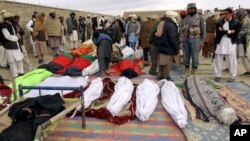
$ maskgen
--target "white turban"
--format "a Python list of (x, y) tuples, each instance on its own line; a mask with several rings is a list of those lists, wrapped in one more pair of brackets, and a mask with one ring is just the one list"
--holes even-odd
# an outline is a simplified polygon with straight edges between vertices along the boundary
[(168, 10), (167, 12), (166, 10), (166, 17), (172, 19), (176, 24), (178, 27), (177, 16), (178, 18), (178, 13), (177, 12)]

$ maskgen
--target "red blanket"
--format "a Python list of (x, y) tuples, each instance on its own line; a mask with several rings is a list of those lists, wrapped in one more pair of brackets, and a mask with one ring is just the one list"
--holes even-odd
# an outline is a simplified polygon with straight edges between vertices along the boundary
[(83, 69), (91, 65), (91, 63), (88, 59), (84, 58), (78, 58), (74, 59), (74, 60), (70, 65), (69, 63), (67, 67), (66, 65), (63, 69), (57, 71), (57, 74), (61, 74), (68, 70), (69, 68), (74, 67), (78, 70), (82, 71)]

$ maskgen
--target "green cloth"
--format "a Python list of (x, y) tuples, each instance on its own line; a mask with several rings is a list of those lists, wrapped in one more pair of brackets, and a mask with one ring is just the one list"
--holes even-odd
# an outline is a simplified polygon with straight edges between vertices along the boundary
[(183, 83), (175, 83), (176, 87), (181, 88), (183, 88)]
[(79, 57), (80, 58), (85, 58), (89, 60), (90, 62), (94, 62), (94, 57), (91, 55), (84, 55)]
[(217, 83), (212, 80), (206, 80), (206, 83), (211, 87), (215, 89), (220, 89), (224, 86), (222, 85)]
[[(21, 96), (19, 96), (18, 86), (21, 84), (25, 86), (35, 86), (37, 85), (45, 79), (53, 75), (54, 74), (50, 72), (45, 69), (38, 69), (34, 70), (25, 74), (25, 75), (18, 77), (15, 79), (16, 87), (17, 98)], [(14, 101), (14, 96), (12, 93), (11, 100), (12, 101)], [(13, 88), (13, 86), (11, 82), (8, 86), (12, 88)], [(24, 93), (26, 93), (29, 91), (27, 90), (23, 90)]]
[(73, 60), (74, 58), (69, 52), (65, 52), (63, 55), (69, 58), (71, 59), (69, 60)]

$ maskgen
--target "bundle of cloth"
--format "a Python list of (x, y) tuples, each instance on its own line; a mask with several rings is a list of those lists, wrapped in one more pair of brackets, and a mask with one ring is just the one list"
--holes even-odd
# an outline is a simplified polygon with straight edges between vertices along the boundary
[(49, 63), (40, 65), (38, 68), (43, 68), (53, 73), (57, 73), (60, 70), (62, 70), (68, 66), (73, 62), (74, 58), (70, 53), (63, 53), (65, 54), (56, 57), (51, 61)]
[[(37, 85), (35, 86), (43, 86), (60, 87), (79, 87), (81, 86), (86, 87), (88, 84), (88, 77), (75, 77), (75, 78), (68, 76), (59, 76), (55, 77), (50, 77), (44, 80), (44, 81)], [(61, 90), (41, 90), (41, 95), (52, 95), (56, 93), (61, 93), (59, 94), (63, 95), (73, 92), (70, 90), (66, 90), (62, 92)], [(30, 90), (29, 92), (24, 95), (24, 97), (38, 97), (39, 95), (39, 90)]]
[(70, 54), (68, 53), (63, 54), (65, 55), (61, 55), (53, 59), (53, 60), (46, 64), (40, 65), (39, 68), (43, 68), (46, 69), (51, 72), (54, 73), (65, 75), (74, 76), (81, 76), (82, 74), (81, 70), (82, 71), (85, 68), (91, 65), (91, 64), (94, 60), (93, 56), (91, 55), (85, 55), (75, 58)]
[(81, 43), (80, 47), (79, 47), (76, 49), (70, 51), (70, 54), (75, 57), (79, 57), (84, 55), (91, 54), (96, 50), (96, 47), (93, 43), (89, 44), (84, 44), (86, 43), (82, 44)]
[[(94, 79), (88, 87), (84, 92), (84, 107), (85, 109), (89, 108), (89, 107), (94, 100), (98, 99), (101, 95), (103, 91), (104, 88), (102, 78), (97, 77), (99, 78)], [(70, 117), (72, 118), (78, 113), (76, 112), (80, 112), (82, 107), (80, 104), (75, 110), (72, 116)]]
[(63, 105), (65, 103), (59, 94), (56, 94), (52, 96), (43, 96), (35, 98), (29, 98), (23, 101), (15, 103), (9, 108), (9, 112), (8, 115), (13, 121), (10, 127), (6, 128), (1, 134), (0, 132), (0, 140), (3, 141), (33, 141), (35, 136), (37, 127), (65, 109)]
[(107, 72), (109, 75), (120, 76), (126, 76), (128, 78), (132, 78), (142, 75), (143, 73), (140, 67), (136, 61), (129, 59), (125, 59), (120, 62), (109, 67), (109, 70), (108, 68)]
[(100, 97), (97, 100), (93, 101), (91, 105), (86, 110), (86, 116), (90, 117), (94, 117), (102, 119), (105, 119), (113, 123), (121, 125), (136, 118), (135, 114), (136, 106), (136, 96), (134, 87), (131, 82), (127, 79), (123, 78), (116, 84), (109, 78), (105, 78), (104, 80), (103, 78), (103, 84), (104, 88), (102, 93)]
[(146, 79), (137, 87), (136, 92), (136, 111), (135, 113), (138, 119), (142, 120), (140, 121), (145, 121), (149, 120), (149, 118), (153, 113), (157, 105), (158, 101), (158, 96), (160, 92), (160, 90), (159, 85), (154, 82), (148, 79)]
[(62, 69), (57, 71), (58, 74), (66, 75), (71, 76), (80, 76), (82, 75), (82, 71), (85, 67), (86, 68), (91, 65), (91, 64), (94, 60), (95, 59), (91, 56), (93, 55), (85, 55), (74, 59), (73, 62), (66, 67)]
[(169, 113), (176, 123), (180, 128), (184, 128), (186, 126), (187, 122), (187, 112), (185, 107), (184, 102), (182, 98), (179, 90), (175, 85), (173, 82), (165, 80), (161, 80), (159, 83), (160, 87), (161, 85), (161, 90), (162, 104), (166, 111)]
[(216, 90), (208, 85), (204, 79), (199, 78), (195, 76), (190, 76), (185, 80), (183, 88), (185, 98), (190, 101), (191, 104), (195, 107), (196, 111), (197, 118), (199, 118), (205, 121), (215, 121), (214, 119), (225, 124), (231, 124), (238, 120), (235, 110), (229, 105), (226, 103), (224, 99), (220, 96)]

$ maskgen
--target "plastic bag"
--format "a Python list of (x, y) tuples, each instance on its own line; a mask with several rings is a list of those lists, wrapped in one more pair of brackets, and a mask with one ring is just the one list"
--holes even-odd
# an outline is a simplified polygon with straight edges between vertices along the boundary
[(136, 59), (141, 59), (143, 56), (143, 50), (141, 49), (139, 49), (135, 51), (133, 55), (133, 58)]
[(82, 75), (85, 76), (89, 76), (94, 74), (98, 72), (99, 70), (99, 65), (98, 60), (95, 60), (91, 65), (84, 69), (83, 68)]
[(158, 95), (160, 91), (160, 89), (158, 85), (152, 81), (148, 79), (146, 79), (137, 87), (136, 94), (136, 111), (135, 113), (138, 119), (139, 119), (142, 121), (146, 121), (149, 119), (150, 115), (152, 115), (157, 105), (158, 101)]
[(134, 51), (131, 47), (126, 46), (122, 51), (123, 57), (122, 56), (123, 59), (129, 57), (133, 55)]
[(131, 99), (134, 88), (133, 84), (132, 83), (128, 78), (124, 77), (120, 77), (118, 81), (115, 86), (115, 90), (114, 93), (111, 98), (107, 106), (107, 108), (111, 113), (113, 116), (117, 116), (119, 113), (130, 100)]

